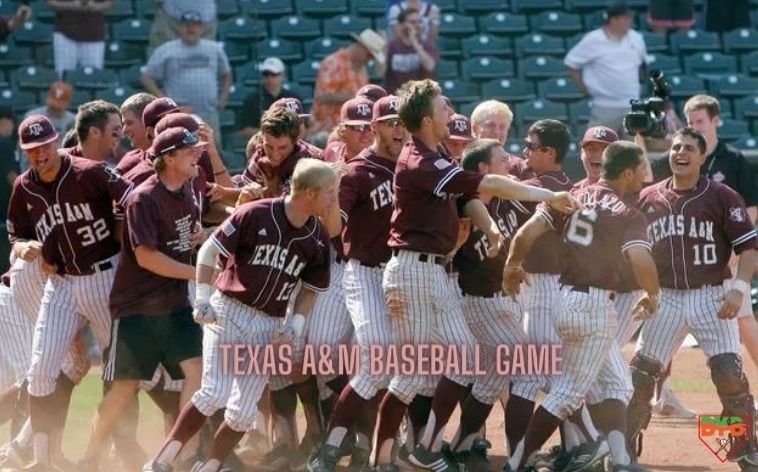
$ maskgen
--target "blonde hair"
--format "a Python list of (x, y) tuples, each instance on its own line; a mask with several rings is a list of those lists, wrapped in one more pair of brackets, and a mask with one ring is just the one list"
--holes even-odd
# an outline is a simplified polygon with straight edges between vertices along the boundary
[(684, 105), (684, 114), (686, 115), (693, 111), (701, 110), (705, 110), (711, 119), (717, 116), (720, 116), (720, 105), (718, 100), (710, 95), (699, 94), (691, 97)]
[(513, 113), (509, 106), (502, 102), (495, 100), (487, 100), (476, 106), (471, 115), (470, 119), (472, 127), (479, 126), (489, 117), (494, 115), (505, 118), (510, 125), (513, 121)]
[(337, 175), (330, 165), (320, 160), (312, 158), (302, 158), (296, 163), (292, 178), (292, 195), (294, 196), (307, 190), (319, 191), (327, 184), (331, 182), (336, 181)]

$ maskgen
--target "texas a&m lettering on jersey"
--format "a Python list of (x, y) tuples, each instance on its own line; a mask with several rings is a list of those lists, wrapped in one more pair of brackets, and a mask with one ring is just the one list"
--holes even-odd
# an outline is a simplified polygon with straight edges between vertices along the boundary
[(283, 198), (258, 200), (241, 206), (210, 237), (227, 261), (216, 282), (216, 287), (224, 294), (275, 317), (284, 317), (293, 291), (299, 280), (305, 286), (315, 291), (323, 291), (328, 289), (330, 277), (329, 241), (327, 233), (317, 218), (312, 217), (299, 229), (290, 224), (285, 213)]
[(683, 191), (673, 190), (671, 178), (641, 190), (639, 205), (648, 222), (648, 234), (653, 246), (653, 252), (659, 272), (662, 287), (678, 289), (694, 289), (706, 285), (718, 285), (731, 276), (728, 264), (732, 251), (738, 254), (745, 250), (758, 247), (755, 229), (747, 216), (744, 202), (738, 193), (727, 186), (703, 177), (694, 189)]

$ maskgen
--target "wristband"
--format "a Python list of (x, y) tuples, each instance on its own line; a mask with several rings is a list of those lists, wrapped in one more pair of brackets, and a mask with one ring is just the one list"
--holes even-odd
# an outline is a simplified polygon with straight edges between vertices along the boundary
[(303, 335), (306, 319), (304, 315), (295, 313), (290, 321), (290, 326), (294, 333), (295, 337), (299, 338)]
[(732, 285), (732, 289), (740, 292), (745, 296), (746, 296), (751, 293), (750, 292), (751, 288), (749, 283), (743, 280), (739, 279), (735, 279)]
[(201, 300), (205, 301), (209, 300), (212, 292), (212, 288), (210, 284), (204, 283), (197, 283), (196, 286), (196, 300)]

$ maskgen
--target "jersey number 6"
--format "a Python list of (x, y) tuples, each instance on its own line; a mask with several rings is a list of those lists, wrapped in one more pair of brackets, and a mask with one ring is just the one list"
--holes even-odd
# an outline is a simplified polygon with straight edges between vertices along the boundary
[(593, 223), (597, 220), (598, 214), (594, 209), (589, 209), (574, 213), (570, 219), (569, 226), (566, 238), (569, 241), (585, 247), (590, 246), (592, 242), (594, 234), (593, 231)]

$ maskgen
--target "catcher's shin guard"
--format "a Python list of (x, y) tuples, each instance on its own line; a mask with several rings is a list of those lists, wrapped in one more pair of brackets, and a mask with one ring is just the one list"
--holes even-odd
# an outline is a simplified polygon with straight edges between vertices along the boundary
[(637, 450), (638, 455), (641, 451), (641, 442), (637, 439), (641, 431), (647, 428), (652, 415), (652, 408), (651, 401), (654, 395), (656, 382), (660, 376), (663, 366), (656, 361), (637, 354), (630, 363), (630, 367), (634, 389), (634, 393), (627, 410), (627, 439), (630, 446), (638, 445), (631, 450)]

